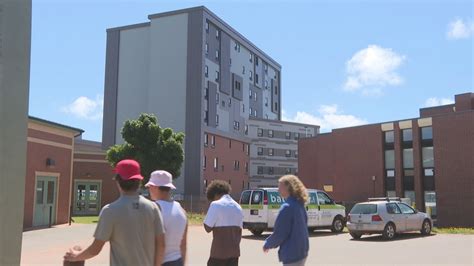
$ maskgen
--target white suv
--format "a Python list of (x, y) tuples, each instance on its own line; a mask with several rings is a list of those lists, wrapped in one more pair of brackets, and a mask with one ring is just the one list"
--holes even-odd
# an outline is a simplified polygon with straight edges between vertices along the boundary
[(379, 198), (375, 199), (371, 199), (367, 202), (357, 204), (353, 207), (348, 216), (347, 226), (351, 236), (355, 239), (360, 239), (363, 234), (382, 234), (385, 239), (390, 240), (394, 238), (397, 233), (416, 231), (420, 231), (424, 235), (430, 235), (432, 227), (432, 219), (425, 213), (419, 212), (401, 201), (400, 198)]

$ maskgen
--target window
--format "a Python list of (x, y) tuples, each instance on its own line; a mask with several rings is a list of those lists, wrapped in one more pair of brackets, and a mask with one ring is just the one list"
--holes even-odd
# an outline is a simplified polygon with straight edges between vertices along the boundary
[(278, 110), (278, 103), (275, 103), (275, 110)]
[(215, 59), (218, 60), (219, 60), (219, 52), (217, 49), (215, 52)]
[(232, 101), (230, 97), (228, 101), (228, 106), (231, 107), (231, 106)]
[(262, 166), (258, 166), (257, 168), (257, 172), (259, 175), (263, 174), (263, 167)]
[(433, 138), (433, 136), (432, 127), (424, 127), (421, 129), (422, 133), (422, 140), (432, 140)]
[(211, 145), (214, 146), (215, 146), (216, 142), (215, 140), (215, 136), (213, 134), (211, 137)]
[(352, 209), (350, 212), (350, 214), (373, 214), (377, 213), (377, 205), (375, 204), (356, 204)]
[(250, 108), (250, 116), (254, 115), (253, 114), (253, 110), (251, 106)]
[(206, 41), (205, 48), (205, 53), (207, 56), (209, 49), (209, 47), (207, 42)]
[(268, 65), (266, 62), (264, 65), (264, 69), (267, 74), (268, 72)]
[(294, 153), (294, 157), (297, 158), (298, 158), (298, 153), (297, 149)]
[(263, 148), (262, 147), (258, 147), (258, 150), (257, 155), (263, 155)]
[(235, 82), (235, 86), (236, 90), (240, 91), (241, 89), (241, 87), (240, 82), (236, 81)]
[(244, 130), (245, 135), (248, 135), (248, 125), (245, 125), (245, 132)]
[(415, 212), (412, 208), (407, 205), (403, 203), (398, 203), (398, 205), (400, 209), (403, 214), (414, 214)]
[(208, 33), (209, 31), (209, 22), (206, 22), (205, 27), (206, 32)]
[(257, 131), (258, 137), (262, 137), (263, 135), (263, 129), (260, 128), (259, 127)]
[(238, 161), (234, 161), (234, 170), (239, 170), (240, 168), (240, 162)]
[(204, 111), (204, 121), (207, 125), (208, 119), (208, 111), (206, 111), (208, 110)]
[(252, 62), (253, 61), (253, 57), (251, 53), (249, 56), (249, 61)]
[(428, 168), (424, 169), (424, 176), (434, 176), (434, 169), (432, 168)]
[(219, 124), (219, 115), (216, 115), (216, 126), (220, 125)]
[(404, 149), (403, 152), (403, 167), (406, 169), (410, 169), (414, 168), (413, 151), (412, 147), (411, 149)]
[(242, 69), (242, 74), (245, 74), (245, 66), (243, 66)]
[(286, 132), (285, 135), (286, 139), (291, 139), (291, 132)]
[(259, 59), (256, 55), (255, 58), (255, 63), (257, 67), (259, 64)]
[(215, 76), (215, 81), (219, 81), (219, 73), (220, 75), (219, 71), (216, 71)]
[(221, 103), (222, 107), (225, 107), (225, 101), (223, 99)]
[(240, 52), (240, 44), (236, 42), (235, 43), (234, 49), (239, 52)]
[(216, 170), (217, 172), (218, 168), (218, 159), (216, 156), (214, 159), (214, 163), (213, 167), (214, 165), (214, 170)]
[(286, 168), (285, 174), (286, 173), (287, 174), (291, 174), (291, 168)]
[(268, 114), (265, 114), (265, 118), (268, 119), (269, 119), (269, 118)]
[(249, 145), (247, 144), (245, 144), (245, 151), (248, 156), (250, 152), (249, 148)]
[(248, 162), (245, 162), (245, 172), (248, 173), (249, 167), (248, 166)]
[(268, 130), (268, 137), (273, 138), (274, 134), (273, 130)]
[(384, 132), (384, 137), (385, 143), (394, 143), (394, 131), (388, 131)]
[(385, 153), (385, 169), (395, 169), (395, 154), (394, 150), (386, 150)]
[(252, 80), (253, 80), (253, 72), (251, 71), (249, 71), (249, 79)]
[(203, 162), (203, 169), (206, 169), (207, 161), (206, 155), (205, 157), (204, 155)]
[(254, 110), (254, 116), (257, 117), (257, 110)]
[(299, 139), (300, 135), (299, 133), (295, 133), (294, 135), (294, 139), (297, 140)]
[(208, 135), (206, 132), (204, 135), (204, 146), (208, 146)]
[(413, 138), (412, 129), (404, 129), (402, 132), (403, 138), (403, 142), (409, 142), (413, 141)]
[(272, 175), (274, 174), (274, 168), (273, 167), (269, 167), (268, 172), (271, 176)]
[(216, 30), (216, 39), (219, 39), (220, 35), (220, 31), (218, 30)]
[(252, 99), (253, 94), (252, 90), (249, 90), (249, 99)]
[(254, 101), (257, 102), (257, 94), (258, 93), (254, 92)]
[(233, 65), (232, 64), (232, 58), (229, 58), (229, 66)]
[(333, 202), (327, 194), (322, 192), (317, 192), (318, 200), (319, 205), (329, 205), (333, 204)]
[(242, 104), (242, 112), (245, 113), (245, 104)]
[(387, 170), (386, 172), (386, 176), (389, 177), (395, 177), (395, 170)]
[(208, 67), (206, 64), (205, 69), (205, 77), (208, 77)]
[(258, 83), (259, 83), (259, 79), (257, 78), (259, 78), (258, 74), (255, 74), (255, 82)]
[(422, 155), (423, 167), (425, 168), (434, 167), (434, 156), (433, 147), (423, 147), (422, 150)]
[(264, 86), (267, 90), (268, 88), (268, 80), (265, 79), (264, 84)]
[(219, 97), (220, 99), (219, 94), (220, 93), (216, 93), (216, 104), (220, 103), (219, 102)]
[(254, 191), (252, 194), (251, 204), (254, 205), (259, 205), (263, 203), (263, 191)]
[(249, 204), (250, 203), (251, 191), (244, 191), (241, 196), (240, 200), (240, 204), (245, 205)]
[(387, 213), (392, 214), (401, 214), (401, 212), (398, 206), (396, 205), (398, 204), (393, 203), (390, 203), (386, 204)]
[(278, 95), (278, 88), (279, 87), (275, 86), (275, 95)]
[(266, 97), (265, 100), (265, 106), (268, 107), (268, 97)]
[(240, 122), (236, 121), (234, 121), (234, 128), (235, 130), (239, 130), (240, 128)]
[(274, 154), (274, 150), (275, 149), (272, 148), (268, 149), (268, 154), (269, 156), (273, 156)]
[(232, 141), (233, 140), (229, 139), (229, 148), (232, 148)]
[(205, 94), (204, 98), (207, 100), (209, 96), (209, 90), (207, 87), (205, 90)]
[(438, 218), (437, 217), (436, 198), (436, 192), (434, 191), (425, 191), (424, 193), (425, 205), (426, 213), (432, 217), (434, 219)]
[(287, 157), (291, 157), (291, 150), (286, 150), (285, 153), (286, 158)]

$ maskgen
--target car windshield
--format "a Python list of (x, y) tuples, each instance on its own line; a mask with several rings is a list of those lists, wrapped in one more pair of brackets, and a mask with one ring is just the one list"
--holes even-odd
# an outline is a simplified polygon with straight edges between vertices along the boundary
[(352, 209), (350, 213), (351, 214), (373, 214), (377, 212), (377, 205), (375, 204), (356, 204)]

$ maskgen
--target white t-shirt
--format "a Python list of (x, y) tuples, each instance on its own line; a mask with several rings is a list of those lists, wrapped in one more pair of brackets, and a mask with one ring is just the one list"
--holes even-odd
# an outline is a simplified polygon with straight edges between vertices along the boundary
[(168, 262), (177, 260), (182, 257), (181, 250), (181, 244), (184, 234), (186, 227), (187, 222), (187, 218), (184, 211), (179, 203), (175, 201), (167, 201), (159, 200), (155, 202), (161, 207), (161, 211), (163, 219), (165, 231), (165, 251), (164, 262)]

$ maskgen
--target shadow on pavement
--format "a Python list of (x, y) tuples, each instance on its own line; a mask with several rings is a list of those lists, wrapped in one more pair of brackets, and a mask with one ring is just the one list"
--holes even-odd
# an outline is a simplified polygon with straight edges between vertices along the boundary
[[(313, 232), (309, 232), (309, 236), (310, 238), (317, 237), (327, 237), (339, 235), (343, 234), (347, 234), (345, 233), (335, 233), (328, 231), (317, 231)], [(261, 235), (262, 236), (247, 235), (243, 235), (242, 238), (250, 240), (256, 240), (263, 241), (271, 235), (271, 233), (270, 232), (266, 232)]]
[(402, 241), (406, 240), (422, 238), (435, 236), (435, 234), (426, 235), (422, 235), (419, 233), (406, 233), (402, 234), (397, 234), (395, 238), (392, 240), (387, 240), (383, 239), (382, 235), (376, 235), (362, 236), (362, 238), (358, 240), (352, 239), (351, 240), (351, 241), (370, 242), (385, 242)]

